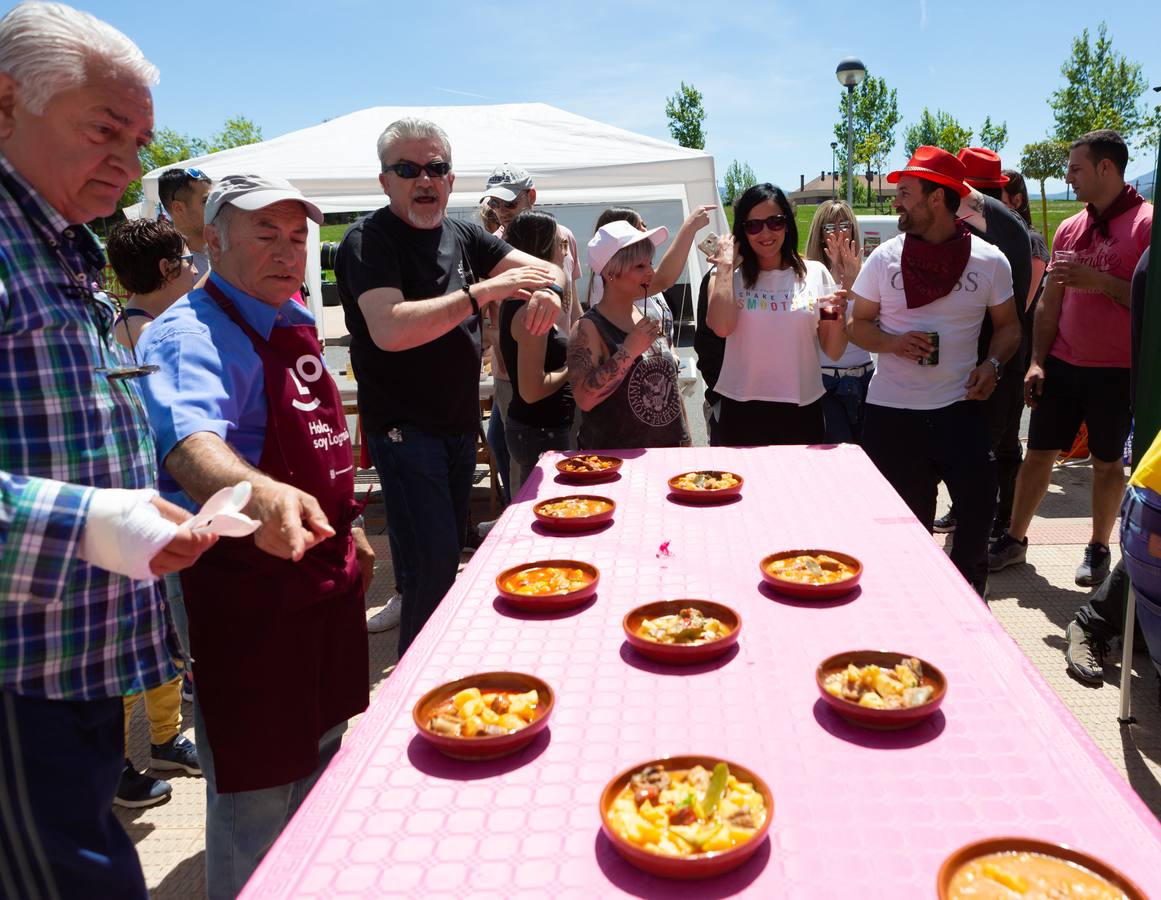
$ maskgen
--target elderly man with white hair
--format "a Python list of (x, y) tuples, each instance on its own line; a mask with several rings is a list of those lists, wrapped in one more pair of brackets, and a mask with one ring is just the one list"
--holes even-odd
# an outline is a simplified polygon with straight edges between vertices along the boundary
[(391, 123), (379, 137), (380, 183), (390, 203), (351, 225), (340, 246), (334, 268), (351, 338), (351, 360), (358, 383), (358, 399), (363, 429), (379, 475), (402, 598), (399, 653), (404, 654), (455, 579), (465, 534), (479, 420), (478, 378), (481, 361), (480, 313), (510, 297), (528, 302), (526, 324), (535, 335), (548, 333), (560, 311), (565, 274), (558, 267), (515, 249), (477, 225), (445, 216), (454, 180), (450, 142), (442, 129), (430, 121), (408, 118)]
[(112, 213), (129, 183), (140, 174), (137, 150), (151, 139), (153, 116), (150, 88), (158, 72), (124, 34), (87, 14), (56, 3), (24, 3), (9, 11), (0, 22), (0, 408), (0, 719), (0, 892), (9, 897), (147, 897), (146, 885), (133, 845), (111, 811), (123, 759), (122, 696), (174, 680), (177, 639), (156, 577), (190, 565), (215, 539), (191, 533), (187, 512), (157, 498), (155, 454), (136, 390), (126, 380), (149, 372), (123, 358), (111, 331), (116, 309), (99, 286), (104, 254), (83, 223)]
[(142, 389), (163, 470), (162, 495), (189, 509), (231, 485), (246, 481), (253, 487), (245, 512), (261, 523), (253, 539), (221, 541), (181, 576), (195, 679), (194, 715), (199, 756), (207, 784), (206, 873), (210, 898), (234, 898), (340, 746), (347, 720), (367, 707), (368, 650), (363, 595), (373, 573), (374, 555), (360, 526), (350, 439), (337, 386), (325, 370), (312, 313), (292, 298), (305, 276), (307, 217), (321, 223), (321, 211), (285, 180), (232, 174), (219, 180), (206, 200), (205, 233), (213, 271), (203, 285), (172, 305), (145, 329), (138, 347), (144, 359), (160, 369)]

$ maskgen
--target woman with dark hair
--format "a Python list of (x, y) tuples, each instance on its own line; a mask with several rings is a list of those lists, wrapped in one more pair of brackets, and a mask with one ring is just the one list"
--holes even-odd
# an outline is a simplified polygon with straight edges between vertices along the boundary
[[(820, 362), (825, 393), (823, 399), (826, 441), (834, 443), (857, 442), (861, 434), (866, 395), (875, 368), (871, 353), (849, 342), (847, 348), (839, 360), (832, 359), (820, 349)], [(806, 259), (822, 262), (842, 289), (849, 290), (861, 269), (862, 261), (862, 245), (859, 225), (850, 207), (843, 200), (828, 200), (820, 204), (812, 220), (806, 246)]]
[(568, 351), (568, 375), (581, 416), (578, 444), (584, 450), (681, 446), (689, 444), (675, 362), (661, 339), (661, 323), (638, 310), (636, 303), (652, 291), (654, 251), (669, 235), (664, 227), (641, 231), (627, 221), (616, 220), (600, 227), (588, 245), (588, 261), (602, 297), (600, 305), (587, 311), (573, 328)]
[[(510, 491), (517, 494), (544, 451), (569, 449), (571, 428), (575, 412), (575, 404), (567, 376), (568, 335), (555, 325), (546, 335), (532, 335), (525, 326), (525, 302), (507, 299), (501, 306), (499, 316), (499, 347), (512, 383), (512, 396), (508, 409), (505, 431), (510, 458)], [(534, 209), (519, 212), (505, 231), (505, 239), (514, 248), (563, 267), (565, 245), (558, 238), (557, 222), (551, 214)], [(570, 310), (566, 308), (561, 311), (566, 321)]]
[(1044, 276), (1050, 258), (1050, 254), (1044, 237), (1032, 227), (1032, 221), (1026, 183), (1022, 174), (1014, 170), (1002, 170), (1002, 175), (1007, 176), (1009, 182), (1001, 188), (1001, 201), (1010, 209), (1017, 213), (1024, 221), (1028, 229), (1032, 247), (1032, 275), (1026, 305), (1025, 322), (1032, 323), (1035, 308), (1043, 286)]
[(798, 236), (793, 210), (783, 191), (768, 182), (751, 186), (736, 200), (733, 233), (722, 238), (711, 261), (718, 265), (709, 289), (708, 327), (725, 340), (725, 355), (715, 391), (720, 397), (717, 411), (717, 443), (736, 446), (817, 443), (826, 439), (822, 399), (824, 392), (819, 364), (820, 346), (833, 361), (842, 357), (847, 345), (845, 326), (846, 292), (838, 289), (826, 266), (815, 260), (803, 261), (797, 252)]
[(107, 244), (109, 262), (118, 280), (131, 297), (114, 322), (114, 337), (121, 346), (132, 351), (146, 325), (194, 287), (196, 273), (192, 267), (193, 258), (180, 234), (170, 222), (158, 220), (139, 219), (120, 223), (111, 231)]

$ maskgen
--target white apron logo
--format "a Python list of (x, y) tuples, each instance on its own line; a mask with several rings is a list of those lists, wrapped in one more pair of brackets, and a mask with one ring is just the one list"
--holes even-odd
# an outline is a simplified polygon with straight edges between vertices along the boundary
[(292, 399), (292, 407), (304, 412), (310, 412), (316, 409), (320, 404), (320, 400), (312, 396), (306, 384), (312, 384), (321, 378), (324, 370), (320, 358), (309, 355), (303, 355), (298, 359), (294, 368), (287, 369), (297, 388), (300, 397), (306, 397), (308, 400)]

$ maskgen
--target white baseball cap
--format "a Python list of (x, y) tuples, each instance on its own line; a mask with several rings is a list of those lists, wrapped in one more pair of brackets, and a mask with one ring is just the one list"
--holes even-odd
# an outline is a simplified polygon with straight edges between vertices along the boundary
[(650, 240), (655, 249), (667, 240), (669, 235), (668, 228), (661, 226), (642, 231), (627, 221), (617, 219), (601, 227), (587, 244), (587, 258), (590, 267), (595, 274), (600, 274), (615, 254), (626, 247), (643, 240)]
[(246, 211), (254, 211), (284, 200), (294, 200), (302, 204), (308, 217), (318, 224), (323, 224), (323, 215), (318, 206), (308, 200), (301, 192), (285, 179), (248, 174), (227, 176), (217, 181), (208, 196), (204, 214), (204, 224), (212, 224), (224, 205), (229, 204)]

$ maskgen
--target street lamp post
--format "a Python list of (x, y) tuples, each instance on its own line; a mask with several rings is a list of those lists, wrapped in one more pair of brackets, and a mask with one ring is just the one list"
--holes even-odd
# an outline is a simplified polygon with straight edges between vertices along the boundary
[(853, 95), (854, 89), (864, 78), (866, 74), (865, 65), (858, 59), (851, 56), (840, 61), (836, 69), (836, 79), (848, 90), (847, 115), (847, 143), (846, 176), (847, 186), (846, 197), (848, 205), (853, 206), (853, 108), (854, 104)]
[(832, 201), (837, 199), (837, 181), (835, 167), (836, 169), (836, 154), (838, 145), (837, 141), (832, 141), (830, 145), (832, 150), (832, 167), (831, 171), (832, 181)]

